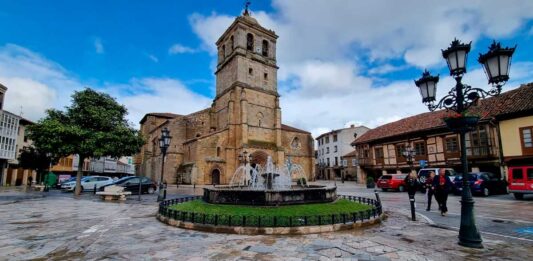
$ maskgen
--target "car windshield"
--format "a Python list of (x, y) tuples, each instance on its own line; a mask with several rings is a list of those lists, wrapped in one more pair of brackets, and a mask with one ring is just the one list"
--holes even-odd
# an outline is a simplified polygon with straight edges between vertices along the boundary
[[(478, 179), (478, 174), (473, 173), (469, 173), (468, 175), (469, 181), (474, 181)], [(457, 182), (462, 180), (462, 175), (457, 175), (455, 179), (456, 183)]]
[(114, 182), (116, 184), (121, 184), (128, 180), (132, 178), (133, 177), (124, 177)]
[(393, 177), (395, 178), (394, 179), (398, 180), (403, 179), (405, 179), (407, 175), (397, 175)]
[(388, 180), (392, 179), (392, 176), (390, 175), (383, 175), (383, 177), (382, 175), (380, 179), (384, 180)]

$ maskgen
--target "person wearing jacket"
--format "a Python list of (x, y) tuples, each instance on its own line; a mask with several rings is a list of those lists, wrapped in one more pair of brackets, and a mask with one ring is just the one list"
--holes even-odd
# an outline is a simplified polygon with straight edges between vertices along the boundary
[(435, 196), (436, 196), (440, 211), (442, 216), (445, 216), (448, 210), (447, 207), (447, 199), (453, 185), (450, 179), (446, 176), (445, 171), (447, 171), (443, 168), (442, 168), (440, 169), (439, 170), (439, 175), (435, 177), (433, 181), (433, 185), (435, 189)]
[(413, 222), (414, 221), (416, 221), (416, 216), (415, 211), (416, 213), (415, 206), (415, 194), (418, 189), (418, 181), (417, 174), (413, 172), (411, 172), (404, 180), (405, 185), (408, 193), (411, 209), (411, 214)]
[[(435, 177), (435, 172), (431, 171), (425, 182), (426, 192), (427, 190), (427, 206), (426, 211), (430, 211), (431, 209), (432, 200), (435, 193), (435, 188), (433, 184), (433, 181)], [(438, 200), (437, 203), (438, 205)]]

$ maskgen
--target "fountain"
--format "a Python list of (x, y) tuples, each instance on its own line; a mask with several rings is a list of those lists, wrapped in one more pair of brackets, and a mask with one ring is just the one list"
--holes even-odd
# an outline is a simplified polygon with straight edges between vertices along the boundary
[(331, 187), (315, 185), (309, 185), (302, 167), (299, 165), (291, 162), (290, 157), (282, 166), (277, 166), (272, 162), (272, 158), (268, 156), (265, 166), (257, 165), (253, 167), (248, 161), (238, 167), (230, 180), (229, 185), (225, 186), (219, 186), (215, 188), (204, 188), (203, 200), (209, 203), (249, 205), (283, 205), (311, 203), (333, 202), (336, 198), (336, 187)]

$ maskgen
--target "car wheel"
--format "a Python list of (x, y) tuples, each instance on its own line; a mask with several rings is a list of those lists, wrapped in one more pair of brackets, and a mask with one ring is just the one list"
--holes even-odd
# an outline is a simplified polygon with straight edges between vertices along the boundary
[(523, 194), (521, 193), (513, 193), (515, 198), (515, 199), (520, 200), (524, 199), (523, 198)]
[(398, 191), (403, 192), (405, 191), (405, 189), (403, 185), (400, 185), (398, 189)]
[(148, 194), (153, 194), (155, 191), (156, 190), (152, 187), (149, 187), (148, 190)]
[(485, 198), (486, 197), (490, 195), (490, 193), (489, 189), (485, 187), (484, 189), (483, 187), (482, 194)]

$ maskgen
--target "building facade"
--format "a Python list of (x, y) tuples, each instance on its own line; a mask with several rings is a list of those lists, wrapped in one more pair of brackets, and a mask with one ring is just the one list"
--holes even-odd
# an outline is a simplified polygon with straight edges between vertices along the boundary
[[(356, 149), (355, 153), (363, 175), (376, 178), (382, 174), (391, 173), (408, 173), (410, 168), (406, 158), (403, 154), (404, 149), (411, 146), (416, 152), (413, 164), (416, 170), (422, 167), (451, 167), (461, 172), (459, 136), (447, 129), (442, 119), (450, 115), (444, 110), (432, 112), (424, 113), (410, 117), (372, 129), (352, 143)], [(480, 115), (480, 120), (478, 126), (466, 135), (466, 149), (470, 172), (485, 171), (496, 173), (506, 178), (506, 167), (514, 161), (518, 164), (532, 164), (531, 158), (528, 153), (531, 140), (528, 132), (532, 124), (533, 108), (533, 84), (529, 83), (513, 90), (508, 91), (498, 96), (485, 99), (480, 101), (478, 106), (472, 107), (471, 113)]]
[(321, 179), (329, 179), (340, 178), (355, 179), (356, 176), (347, 175), (345, 176), (344, 168), (348, 167), (348, 162), (342, 157), (353, 150), (351, 144), (355, 137), (360, 136), (367, 132), (369, 128), (362, 126), (351, 125), (350, 127), (331, 131), (320, 135), (316, 139), (318, 145), (317, 154), (317, 177)]
[(145, 115), (141, 121), (141, 132), (147, 141), (135, 159), (137, 173), (158, 180), (161, 172), (161, 153), (158, 143), (162, 128), (169, 128), (172, 138), (167, 153), (163, 177), (166, 183), (210, 184), (227, 184), (236, 169), (240, 165), (239, 156), (244, 154), (251, 155), (252, 164), (265, 164), (269, 156), (277, 164), (283, 163), (290, 157), (293, 162), (301, 165), (310, 178), (314, 172), (314, 143), (310, 133), (281, 123), (281, 111), (277, 86), (277, 75), (276, 46), (278, 37), (274, 31), (264, 28), (246, 12), (241, 16), (237, 17), (216, 43), (218, 51), (218, 61), (216, 71), (216, 94), (211, 107), (188, 115), (180, 115), (169, 113), (150, 113)]

